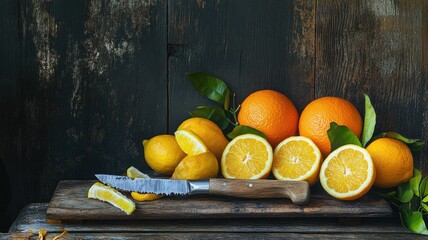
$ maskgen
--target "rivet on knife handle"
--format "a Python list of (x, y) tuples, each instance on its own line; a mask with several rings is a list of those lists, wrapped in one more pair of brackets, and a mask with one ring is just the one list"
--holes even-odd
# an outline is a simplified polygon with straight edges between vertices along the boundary
[(234, 180), (226, 179), (210, 179), (209, 194), (221, 195), (238, 197), (249, 198), (289, 198), (294, 204), (304, 205), (309, 201), (310, 193), (310, 189), (308, 183), (304, 181), (289, 181), (267, 180), (244, 180), (232, 179)]

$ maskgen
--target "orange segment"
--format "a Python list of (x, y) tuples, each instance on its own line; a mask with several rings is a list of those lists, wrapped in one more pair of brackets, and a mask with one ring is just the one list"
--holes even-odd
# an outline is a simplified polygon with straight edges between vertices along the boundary
[(272, 166), (273, 156), (272, 148), (265, 138), (251, 134), (244, 134), (246, 135), (241, 135), (233, 139), (226, 147), (223, 153), (221, 161), (221, 167), (222, 173), (225, 178), (252, 179), (266, 178), (269, 174)]
[(276, 179), (281, 180), (285, 180), (306, 181), (311, 185), (317, 182), (322, 158), (321, 153), (317, 146), (309, 138), (298, 136), (288, 138), (283, 141), (275, 148), (273, 161), (272, 172)]
[(375, 179), (375, 168), (372, 160), (369, 154), (365, 149), (355, 145), (345, 145), (332, 152), (325, 160), (321, 167), (320, 174), (320, 182), (325, 191), (336, 198), (344, 200), (354, 200), (359, 198), (369, 191), (373, 184)]

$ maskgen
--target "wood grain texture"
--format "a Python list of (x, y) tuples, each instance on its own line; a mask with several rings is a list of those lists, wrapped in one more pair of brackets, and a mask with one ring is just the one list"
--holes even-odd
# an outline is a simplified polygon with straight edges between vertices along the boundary
[(17, 219), (11, 227), (9, 234), (0, 235), (5, 239), (16, 237), (28, 237), (31, 230), (44, 229), (49, 233), (49, 237), (55, 236), (65, 230), (69, 232), (66, 239), (75, 239), (80, 237), (84, 239), (92, 239), (120, 237), (126, 239), (137, 239), (142, 237), (176, 239), (198, 239), (225, 238), (264, 239), (271, 238), (304, 239), (308, 238), (315, 239), (398, 239), (423, 239), (425, 237), (408, 233), (401, 225), (397, 218), (364, 218), (359, 225), (342, 225), (334, 218), (311, 218), (309, 222), (307, 218), (278, 218), (274, 219), (256, 218), (227, 219), (168, 220), (169, 219), (145, 220), (97, 221), (73, 222), (68, 221), (52, 223), (47, 223), (45, 216), (47, 204), (30, 204), (23, 209)]
[(216, 197), (188, 197), (164, 198), (153, 201), (143, 202), (136, 203), (136, 209), (133, 214), (127, 215), (111, 205), (97, 200), (87, 198), (87, 192), (93, 183), (92, 181), (61, 181), (58, 186), (49, 204), (46, 215), (46, 219), (59, 220), (70, 219), (74, 220), (115, 219), (188, 219), (219, 218), (261, 218), (271, 217), (275, 218), (287, 216), (288, 217), (386, 217), (391, 216), (392, 211), (386, 201), (376, 196), (372, 195), (365, 196), (358, 201), (348, 202), (336, 200), (327, 195), (323, 192), (319, 194), (313, 194), (308, 204), (304, 206), (300, 206), (293, 204), (289, 199), (251, 199)]
[(27, 205), (22, 211), (10, 229), (10, 233), (27, 233), (32, 229), (45, 229), (49, 232), (55, 233), (61, 232), (65, 229), (72, 233), (97, 232), (105, 234), (116, 232), (129, 233), (157, 232), (170, 233), (196, 233), (200, 232), (211, 233), (220, 233), (224, 232), (235, 233), (301, 233), (309, 234), (320, 233), (328, 234), (329, 233), (359, 233), (364, 232), (371, 233), (402, 233), (406, 231), (401, 225), (397, 218), (363, 218), (359, 225), (344, 225), (339, 223), (337, 218), (311, 218), (309, 222), (307, 218), (277, 218), (273, 219), (261, 218), (242, 218), (238, 221), (234, 219), (182, 219), (178, 221), (175, 219), (150, 219), (113, 221), (87, 220), (83, 222), (63, 221), (46, 223), (46, 217), (47, 204), (45, 203)]
[[(15, 217), (19, 209), (30, 201), (48, 201), (60, 179), (92, 179), (95, 172), (121, 172), (131, 165), (147, 170), (142, 153), (141, 140), (161, 132), (166, 132), (167, 118), (166, 12), (166, 1), (106, 1), (102, 0), (65, 2), (48, 0), (44, 1), (22, 0), (7, 1), (6, 16), (13, 20), (2, 21), (2, 26), (9, 23), (7, 38), (1, 33), (2, 51), (7, 57), (2, 59), (2, 68), (10, 69), (1, 73), (1, 83), (2, 113), (0, 129), (0, 153), (13, 187), (10, 216)], [(11, 48), (3, 48), (3, 43), (10, 44)]]
[(169, 2), (168, 9), (169, 26), (168, 33), (168, 42), (171, 48), (168, 60), (169, 100), (169, 131), (174, 132), (180, 122), (189, 117), (188, 111), (192, 110), (199, 105), (212, 105), (216, 104), (198, 95), (184, 75), (185, 72), (204, 71), (212, 74), (225, 81), (232, 92), (236, 93), (236, 106), (253, 91), (264, 89), (271, 89), (279, 91), (287, 95), (296, 105), (299, 111), (313, 98), (313, 76), (315, 9), (314, 1), (269, 1), (268, 5), (265, 1), (206, 1), (180, 0)]
[[(356, 104), (362, 114), (364, 110), (364, 103), (363, 92), (369, 95), (377, 113), (377, 121), (376, 132), (395, 131), (403, 134), (411, 138), (426, 139), (428, 94), (428, 87), (426, 75), (426, 61), (422, 57), (427, 54), (427, 48), (423, 46), (427, 40), (426, 16), (428, 11), (426, 1), (386, 0), (354, 1), (350, 5), (348, 1), (325, 0), (319, 0), (317, 4), (316, 31), (316, 77), (315, 92), (316, 97), (330, 95), (343, 97)], [(427, 147), (426, 144), (422, 154), (415, 154), (415, 166), (428, 173), (426, 157)]]
[(288, 198), (295, 204), (302, 205), (307, 204), (310, 199), (310, 189), (309, 184), (305, 181), (276, 181), (260, 179), (256, 180), (234, 179), (224, 179), (218, 178), (218, 179), (209, 179), (209, 194), (227, 196), (247, 198)]

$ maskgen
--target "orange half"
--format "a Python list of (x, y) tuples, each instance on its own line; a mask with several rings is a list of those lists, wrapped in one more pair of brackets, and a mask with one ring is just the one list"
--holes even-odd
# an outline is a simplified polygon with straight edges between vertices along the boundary
[(325, 191), (335, 198), (343, 200), (354, 200), (360, 198), (370, 190), (375, 180), (375, 168), (370, 155), (364, 148), (354, 145), (349, 144), (341, 147), (332, 152), (325, 160), (321, 166), (320, 175), (320, 182)]
[(272, 172), (276, 179), (280, 180), (297, 181), (307, 181), (311, 186), (318, 181), (319, 172), (322, 160), (322, 156), (320, 151), (313, 141), (306, 137), (298, 136), (290, 137), (284, 140), (275, 148), (273, 161)]
[(233, 139), (226, 147), (222, 155), (221, 166), (222, 173), (225, 178), (248, 179), (259, 179), (268, 177), (271, 170), (273, 159), (273, 153), (272, 148), (265, 138), (252, 134), (244, 134)]

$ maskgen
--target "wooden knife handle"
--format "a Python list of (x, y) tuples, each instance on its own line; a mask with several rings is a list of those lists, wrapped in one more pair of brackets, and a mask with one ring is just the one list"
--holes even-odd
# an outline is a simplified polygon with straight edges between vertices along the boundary
[(294, 204), (304, 205), (309, 201), (310, 193), (310, 187), (306, 181), (290, 181), (268, 180), (264, 180), (256, 179), (258, 180), (242, 179), (216, 179), (214, 178), (209, 180), (209, 194), (248, 198), (289, 198)]

